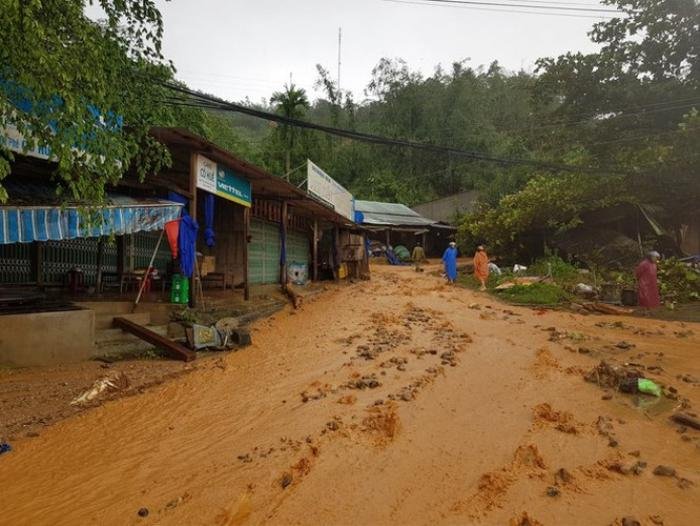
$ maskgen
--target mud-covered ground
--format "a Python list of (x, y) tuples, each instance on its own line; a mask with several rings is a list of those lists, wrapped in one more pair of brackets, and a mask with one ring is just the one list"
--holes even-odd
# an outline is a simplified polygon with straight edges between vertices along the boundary
[[(196, 369), (128, 397), (112, 400), (48, 426), (37, 436), (18, 436), (12, 452), (0, 456), (0, 485), (3, 489), (1, 524), (435, 524), (577, 525), (642, 524), (691, 525), (700, 517), (700, 431), (679, 426), (668, 419), (675, 410), (693, 414), (700, 406), (700, 326), (655, 320), (580, 315), (512, 308), (465, 289), (449, 287), (428, 272), (416, 275), (411, 268), (375, 268), (371, 282), (335, 288), (294, 312), (287, 310), (255, 325), (252, 348), (201, 363)], [(665, 387), (674, 399), (624, 395), (582, 378), (604, 359), (610, 364), (631, 364)]]

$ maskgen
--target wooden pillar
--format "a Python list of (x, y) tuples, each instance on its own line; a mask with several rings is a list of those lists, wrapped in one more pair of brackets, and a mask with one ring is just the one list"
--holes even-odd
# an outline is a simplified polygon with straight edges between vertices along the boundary
[[(189, 209), (189, 213), (193, 220), (197, 222), (197, 153), (193, 151), (190, 154), (189, 193), (190, 191)], [(196, 307), (197, 302), (196, 297), (196, 281), (195, 277), (197, 274), (196, 269), (189, 281), (190, 283), (190, 298), (189, 305), (192, 307)], [(195, 240), (195, 270), (197, 265), (197, 260), (196, 256), (197, 244)]]
[(288, 205), (287, 201), (283, 201), (281, 209), (281, 228), (280, 232), (282, 245), (285, 248), (284, 259), (280, 261), (280, 283), (284, 286), (287, 282), (287, 253), (288, 249), (287, 242), (287, 235)]
[(427, 242), (428, 237), (426, 232), (425, 231), (422, 235), (422, 246), (427, 256), (428, 251)]
[(339, 271), (342, 264), (340, 260), (339, 241), (339, 227), (335, 225), (334, 230), (333, 253), (333, 259), (334, 277), (335, 281), (339, 281)]
[(313, 234), (312, 257), (312, 277), (313, 281), (318, 281), (318, 243), (319, 239), (318, 230), (318, 220), (314, 218), (313, 229)]
[(250, 236), (250, 221), (251, 209), (245, 206), (244, 211), (244, 220), (243, 243), (244, 267), (245, 278), (244, 287), (244, 300), (248, 301), (250, 299), (249, 274), (249, 249), (248, 245)]
[(387, 250), (391, 245), (391, 241), (390, 230), (388, 227), (386, 230), (386, 244)]
[(100, 237), (98, 241), (97, 249), (96, 266), (97, 267), (96, 274), (96, 280), (95, 289), (97, 294), (100, 294), (102, 291), (103, 269), (104, 251), (105, 251), (104, 242), (104, 238)]

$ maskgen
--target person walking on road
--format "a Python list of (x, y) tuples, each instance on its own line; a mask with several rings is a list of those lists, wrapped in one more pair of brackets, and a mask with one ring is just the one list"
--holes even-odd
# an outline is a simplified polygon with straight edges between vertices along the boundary
[(483, 245), (479, 245), (473, 259), (474, 269), (474, 275), (481, 284), (480, 291), (486, 291), (486, 285), (489, 275), (489, 259), (484, 246)]
[(444, 265), (445, 274), (449, 283), (454, 284), (457, 278), (457, 259), (458, 251), (455, 242), (450, 242), (448, 247), (445, 251), (442, 258)]
[(660, 258), (660, 254), (655, 251), (650, 251), (645, 258), (635, 269), (635, 276), (637, 280), (638, 288), (638, 302), (640, 306), (648, 310), (657, 308), (661, 305), (657, 274), (657, 263)]
[(412, 254), (412, 260), (414, 263), (416, 273), (422, 271), (422, 264), (426, 261), (426, 257), (425, 252), (420, 242), (418, 242), (414, 248)]

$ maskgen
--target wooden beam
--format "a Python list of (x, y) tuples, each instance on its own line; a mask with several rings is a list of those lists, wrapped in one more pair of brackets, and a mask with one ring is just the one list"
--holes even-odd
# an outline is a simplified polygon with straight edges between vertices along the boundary
[(119, 317), (113, 318), (113, 325), (165, 351), (174, 358), (189, 362), (196, 359), (196, 353), (187, 348), (182, 345), (156, 333), (143, 326), (139, 325), (128, 319)]
[[(190, 155), (189, 191), (190, 195), (189, 204), (189, 213), (193, 220), (197, 221), (197, 156), (197, 152), (191, 150)], [(196, 291), (196, 271), (190, 279), (190, 298), (189, 305), (194, 308), (197, 304)], [(197, 256), (196, 258), (197, 244), (195, 240), (195, 270), (197, 266)]]
[(244, 220), (243, 245), (245, 282), (244, 287), (244, 300), (248, 301), (250, 299), (249, 266), (249, 249), (248, 245), (250, 236), (250, 223), (251, 209), (245, 206), (244, 211)]
[(287, 275), (287, 254), (288, 250), (287, 241), (287, 235), (288, 205), (287, 201), (283, 201), (281, 208), (281, 239), (282, 245), (285, 249), (284, 258), (280, 263), (280, 283), (284, 286), (286, 286), (288, 276)]
[(312, 266), (313, 264), (312, 273), (312, 277), (313, 281), (318, 281), (318, 243), (319, 239), (318, 230), (318, 220), (314, 218), (313, 227), (313, 235), (312, 258)]

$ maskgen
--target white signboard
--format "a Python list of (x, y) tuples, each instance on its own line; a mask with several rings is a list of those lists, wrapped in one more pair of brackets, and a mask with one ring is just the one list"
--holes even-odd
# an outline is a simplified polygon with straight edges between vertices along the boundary
[(354, 200), (352, 194), (343, 187), (321, 169), (309, 160), (307, 163), (307, 185), (308, 192), (324, 201), (332, 207), (336, 212), (354, 222)]
[(0, 141), (10, 150), (17, 153), (28, 156), (46, 160), (51, 159), (51, 150), (47, 147), (34, 144), (33, 147), (27, 148), (27, 146), (31, 146), (25, 139), (15, 126), (10, 124), (5, 128), (0, 128)]
[(196, 173), (197, 177), (196, 186), (201, 189), (214, 194), (217, 194), (217, 163), (201, 155), (197, 155), (196, 164)]

